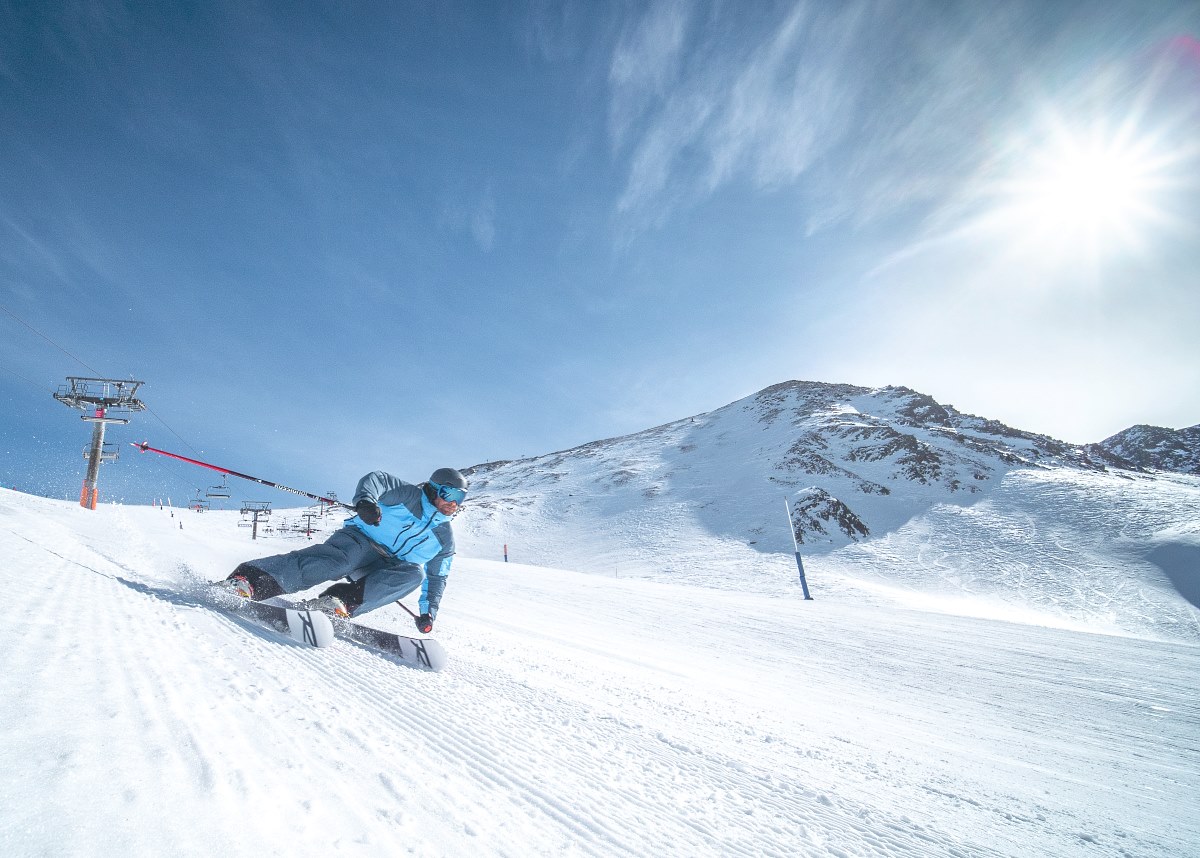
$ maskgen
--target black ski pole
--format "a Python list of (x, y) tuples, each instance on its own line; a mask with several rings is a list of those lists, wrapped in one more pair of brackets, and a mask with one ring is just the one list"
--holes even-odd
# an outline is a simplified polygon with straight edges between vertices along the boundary
[(145, 441), (141, 443), (130, 442), (142, 452), (152, 452), (239, 478), (321, 502), (351, 510), (356, 509), (352, 505), (333, 499), (306, 492), (257, 477), (238, 472), (215, 465), (152, 447)]
[(413, 612), (400, 600), (396, 600), (396, 604), (401, 607), (415, 619), (418, 619), (418, 615)]

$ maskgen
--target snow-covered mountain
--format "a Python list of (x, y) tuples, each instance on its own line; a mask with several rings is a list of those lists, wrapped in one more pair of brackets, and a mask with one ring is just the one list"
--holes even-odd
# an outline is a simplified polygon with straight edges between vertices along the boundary
[[(597, 572), (775, 591), (793, 567), (792, 533), (821, 586), (884, 586), (929, 593), (985, 595), (1059, 616), (1126, 629), (1196, 635), (1186, 612), (1179, 612), (1183, 571), (1155, 560), (1162, 543), (1192, 543), (1200, 484), (1191, 476), (1184, 457), (1149, 453), (1167, 446), (1150, 432), (1082, 447), (964, 413), (905, 387), (877, 388), (795, 381), (776, 385), (721, 408), (634, 434), (529, 459), (485, 463), (468, 469), (474, 496), (460, 528), (469, 551), (495, 557), (506, 543), (514, 556), (533, 563), (562, 564)], [(1130, 601), (1112, 598), (1132, 577), (1156, 584)], [(1029, 587), (1029, 579), (1051, 575), (1061, 578), (1053, 587)], [(1052, 562), (1039, 565), (1027, 562), (1030, 543)], [(963, 555), (956, 547), (966, 542), (991, 549)], [(787, 527), (784, 499), (790, 505), (792, 534)], [(1047, 604), (1047, 591), (1062, 594)]]
[(1200, 425), (1178, 430), (1148, 425), (1136, 425), (1104, 440), (1099, 446), (1111, 454), (1127, 461), (1139, 468), (1200, 475)]

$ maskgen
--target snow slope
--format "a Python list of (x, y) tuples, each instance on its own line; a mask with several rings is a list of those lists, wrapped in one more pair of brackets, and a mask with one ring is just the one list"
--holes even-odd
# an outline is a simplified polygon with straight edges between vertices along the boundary
[[(186, 593), (196, 578), (220, 578), (239, 560), (302, 545), (278, 537), (253, 544), (233, 513), (197, 513), (105, 505), (95, 511), (0, 489), (0, 581), (26, 608), (0, 629), (0, 771), (0, 854), (7, 856), (337, 855), (506, 856), (1186, 856), (1200, 853), (1195, 797), (1200, 793), (1200, 647), (898, 608), (850, 584), (803, 602), (791, 575), (770, 591), (714, 588), (744, 546), (715, 553), (704, 576), (682, 582), (608, 576), (459, 556), (436, 633), (453, 658), (446, 671), (431, 675), (345, 642), (314, 652), (202, 604)], [(402, 629), (411, 621), (396, 607), (369, 616), (373, 623)], [(1027, 592), (1049, 585), (1032, 574)], [(1033, 550), (1022, 560), (1040, 569)]]

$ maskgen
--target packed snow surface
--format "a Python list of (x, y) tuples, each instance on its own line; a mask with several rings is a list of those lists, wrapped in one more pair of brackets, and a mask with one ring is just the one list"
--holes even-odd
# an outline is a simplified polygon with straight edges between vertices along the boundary
[[(197, 580), (222, 578), (238, 561), (301, 547), (305, 539), (252, 539), (235, 514), (105, 505), (95, 511), (0, 489), (0, 577), (14, 609), (0, 629), (0, 856), (371, 855), (466, 856), (1183, 856), (1200, 854), (1200, 701), (1200, 648), (1185, 640), (1093, 632), (1082, 615), (1077, 629), (989, 619), (966, 589), (936, 612), (907, 608), (868, 589), (809, 575), (816, 600), (806, 602), (785, 569), (773, 588), (729, 586), (741, 555), (713, 550), (711, 586), (693, 576), (676, 582), (517, 564), (459, 554), (435, 634), (451, 653), (449, 668), (433, 674), (346, 642), (313, 651), (189, 596)], [(1049, 566), (1025, 556), (1021, 585), (1055, 603)], [(396, 606), (367, 616), (371, 624), (409, 632), (412, 620)], [(952, 558), (940, 554), (931, 574), (949, 576)], [(1176, 612), (1195, 624), (1195, 609), (1183, 603)], [(906, 552), (899, 530), (891, 548)]]

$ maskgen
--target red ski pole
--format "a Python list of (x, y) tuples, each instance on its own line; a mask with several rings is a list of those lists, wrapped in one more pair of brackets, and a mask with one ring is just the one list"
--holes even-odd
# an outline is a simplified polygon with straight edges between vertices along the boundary
[(302, 491), (297, 489), (278, 484), (274, 482), (173, 453), (152, 447), (145, 441), (141, 443), (131, 443), (142, 452), (152, 452), (229, 475), (328, 504), (354, 510), (353, 506), (337, 500)]

